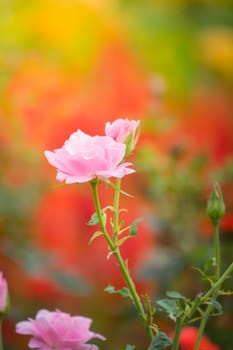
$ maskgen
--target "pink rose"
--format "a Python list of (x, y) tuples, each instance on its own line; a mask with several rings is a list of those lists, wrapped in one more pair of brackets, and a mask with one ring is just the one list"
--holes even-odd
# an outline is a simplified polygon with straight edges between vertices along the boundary
[(62, 312), (58, 310), (53, 312), (43, 309), (37, 313), (35, 320), (30, 318), (28, 321), (21, 321), (16, 324), (16, 332), (20, 334), (25, 334), (32, 335), (32, 338), (29, 342), (28, 346), (31, 348), (36, 348), (40, 350), (92, 350), (99, 350), (98, 346), (86, 343), (93, 338), (98, 338), (105, 341), (105, 337), (97, 333), (95, 333), (89, 330), (92, 320), (88, 318), (79, 316), (71, 316), (67, 313)]
[(108, 136), (112, 137), (115, 141), (125, 143), (128, 147), (130, 152), (131, 151), (135, 148), (135, 147), (138, 137), (138, 132), (137, 132), (139, 127), (140, 121), (131, 120), (125, 119), (118, 119), (113, 122), (114, 123), (107, 122), (105, 128), (105, 134)]
[(57, 179), (60, 181), (64, 181), (68, 184), (77, 182), (80, 183), (87, 182), (97, 177), (102, 178), (117, 177), (121, 178), (123, 176), (134, 172), (134, 170), (127, 167), (132, 163), (121, 163), (124, 157), (126, 147), (123, 143), (117, 142), (110, 137), (106, 136), (90, 136), (79, 130), (77, 132), (73, 133), (65, 143), (62, 148), (57, 149), (53, 152), (49, 151), (45, 151), (45, 155), (49, 163), (53, 166), (57, 168)]
[(3, 278), (3, 274), (0, 270), (0, 313), (5, 313), (7, 306), (8, 288), (6, 280)]

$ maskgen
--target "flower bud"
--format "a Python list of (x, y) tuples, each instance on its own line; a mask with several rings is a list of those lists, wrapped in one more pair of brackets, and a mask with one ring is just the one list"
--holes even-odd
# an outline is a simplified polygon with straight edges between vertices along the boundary
[(105, 128), (105, 132), (106, 136), (113, 138), (116, 142), (120, 142), (126, 144), (126, 148), (125, 157), (129, 155), (134, 149), (136, 145), (139, 135), (140, 130), (139, 129), (140, 121), (131, 120), (125, 119), (118, 119), (113, 122), (114, 123), (107, 122)]
[(0, 270), (0, 316), (6, 314), (8, 310), (9, 306), (8, 289), (8, 287), (7, 282), (3, 276), (3, 274)]
[(207, 203), (207, 213), (210, 219), (214, 225), (218, 224), (218, 223), (225, 213), (225, 206), (224, 201), (220, 187), (218, 183), (214, 183), (214, 188)]

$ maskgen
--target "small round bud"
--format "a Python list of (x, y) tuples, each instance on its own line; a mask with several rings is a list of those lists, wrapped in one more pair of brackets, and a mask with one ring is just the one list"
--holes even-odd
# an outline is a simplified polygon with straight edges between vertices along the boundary
[(214, 183), (214, 188), (207, 203), (207, 213), (210, 219), (214, 225), (218, 224), (218, 223), (225, 213), (225, 206), (224, 201), (220, 187), (218, 183)]

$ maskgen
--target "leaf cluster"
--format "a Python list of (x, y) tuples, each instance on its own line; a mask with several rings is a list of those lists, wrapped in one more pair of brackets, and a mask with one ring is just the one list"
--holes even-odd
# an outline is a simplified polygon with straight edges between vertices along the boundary
[(110, 284), (104, 289), (104, 291), (109, 293), (110, 294), (119, 294), (124, 298), (131, 298), (131, 295), (128, 288), (124, 287), (121, 289), (116, 290), (115, 287)]
[[(124, 225), (124, 221), (122, 220), (119, 222), (117, 228), (115, 229), (117, 232), (116, 231), (117, 240), (115, 241), (116, 247), (120, 247), (125, 241), (137, 235), (138, 233), (138, 229), (137, 224), (143, 220), (143, 218), (136, 218), (129, 226), (123, 227)], [(103, 220), (105, 226), (108, 218), (107, 215), (107, 210), (109, 210), (113, 212), (113, 213), (116, 211), (114, 207), (110, 206), (107, 206), (101, 210), (101, 213)], [(87, 223), (88, 226), (94, 226), (98, 224), (99, 224), (99, 220), (98, 216), (96, 212), (94, 212), (91, 217), (89, 221)], [(89, 241), (90, 245), (94, 240), (95, 239), (100, 236), (103, 235), (103, 231), (96, 231), (92, 236)], [(128, 234), (121, 238), (119, 238), (124, 232), (128, 231)], [(111, 219), (111, 223), (114, 231), (112, 220)], [(118, 212), (125, 211), (124, 209), (123, 209)]]

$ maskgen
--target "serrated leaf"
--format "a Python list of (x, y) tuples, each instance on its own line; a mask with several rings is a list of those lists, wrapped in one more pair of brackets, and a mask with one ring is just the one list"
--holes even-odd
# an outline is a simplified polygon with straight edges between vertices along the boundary
[(108, 285), (104, 290), (104, 291), (109, 293), (110, 294), (119, 294), (124, 298), (131, 297), (130, 293), (128, 289), (128, 288), (125, 287), (121, 289), (117, 290), (116, 290), (114, 286), (110, 285)]
[(103, 232), (99, 231), (96, 231), (92, 236), (89, 241), (88, 244), (90, 244), (94, 241), (93, 240), (102, 235), (103, 235)]
[(164, 350), (164, 349), (172, 344), (172, 340), (163, 332), (158, 332), (153, 339), (148, 349), (149, 350)]
[(139, 219), (134, 220), (132, 224), (130, 225), (129, 232), (131, 237), (134, 236), (136, 236), (138, 232), (137, 225), (137, 224), (143, 220), (143, 218), (137, 218)]
[(90, 219), (87, 223), (88, 226), (94, 226), (98, 224), (99, 222), (99, 220), (96, 212), (94, 213), (93, 213)]
[(169, 298), (176, 299), (185, 299), (185, 297), (183, 295), (176, 291), (167, 291), (166, 294)]

